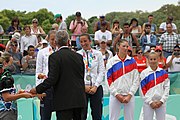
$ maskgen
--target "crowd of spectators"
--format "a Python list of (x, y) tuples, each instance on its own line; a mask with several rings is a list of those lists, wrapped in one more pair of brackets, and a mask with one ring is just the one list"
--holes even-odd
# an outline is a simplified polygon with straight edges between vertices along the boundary
[[(179, 65), (179, 61), (180, 52), (173, 49), (178, 49), (180, 42), (180, 35), (178, 35), (177, 26), (173, 22), (173, 16), (168, 16), (166, 21), (161, 24), (158, 29), (157, 25), (153, 22), (154, 16), (150, 14), (147, 18), (147, 23), (146, 21), (143, 25), (139, 25), (138, 19), (134, 18), (131, 19), (130, 23), (123, 23), (122, 28), (120, 25), (120, 21), (116, 19), (111, 23), (107, 21), (105, 15), (100, 15), (98, 21), (93, 25), (94, 31), (94, 36), (91, 36), (91, 47), (101, 51), (103, 55), (105, 60), (110, 56), (117, 54), (118, 50), (117, 46), (117, 42), (122, 39), (126, 39), (129, 44), (128, 52), (130, 56), (134, 57), (136, 61), (139, 66), (139, 72), (141, 72), (143, 67), (145, 69), (148, 65), (146, 62), (146, 57), (149, 52), (154, 51), (158, 53), (159, 57), (159, 67), (172, 72), (173, 71), (169, 69), (175, 68), (175, 71), (180, 71), (180, 70), (176, 69), (176, 66), (172, 66), (175, 64)], [(42, 26), (39, 26), (39, 22), (37, 18), (32, 19), (32, 25), (25, 25), (23, 29), (21, 28), (19, 19), (16, 17), (12, 19), (11, 24), (5, 32), (3, 28), (0, 24), (0, 35), (9, 34), (9, 40), (5, 45), (1, 44), (0, 47), (1, 53), (8, 52), (12, 56), (13, 60), (13, 64), (15, 67), (13, 74), (25, 73), (29, 74), (28, 69), (33, 69), (30, 74), (35, 74), (35, 67), (37, 66), (31, 64), (35, 64), (36, 60), (32, 63), (31, 59), (36, 59), (37, 54), (39, 50), (49, 46), (48, 37), (44, 31)], [(88, 25), (86, 21), (82, 19), (81, 12), (75, 12), (75, 18), (70, 22), (69, 29), (71, 33), (71, 41), (70, 45), (76, 50), (82, 49), (80, 42), (79, 35), (86, 33), (88, 33)], [(52, 24), (51, 30), (66, 30), (68, 29), (66, 24), (63, 20), (62, 14), (56, 14), (54, 17), (54, 24)]]

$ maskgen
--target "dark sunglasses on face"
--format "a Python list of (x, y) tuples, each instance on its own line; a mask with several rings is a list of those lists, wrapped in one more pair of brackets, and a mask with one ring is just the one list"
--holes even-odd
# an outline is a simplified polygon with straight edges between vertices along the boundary
[(157, 50), (154, 52), (161, 52), (161, 50)]
[(174, 50), (174, 52), (179, 52), (180, 50)]
[(19, 45), (15, 44), (10, 45), (14, 47), (15, 45), (17, 47)]
[(37, 24), (37, 22), (32, 22), (35, 23)]
[(142, 52), (138, 52), (137, 54), (142, 54)]

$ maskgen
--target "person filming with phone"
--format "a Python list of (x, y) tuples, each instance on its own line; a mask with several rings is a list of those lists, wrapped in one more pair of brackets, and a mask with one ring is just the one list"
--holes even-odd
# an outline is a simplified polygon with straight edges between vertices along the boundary
[(171, 56), (168, 56), (166, 63), (167, 63), (168, 72), (180, 72), (180, 49), (179, 45), (176, 45), (174, 48), (173, 52)]

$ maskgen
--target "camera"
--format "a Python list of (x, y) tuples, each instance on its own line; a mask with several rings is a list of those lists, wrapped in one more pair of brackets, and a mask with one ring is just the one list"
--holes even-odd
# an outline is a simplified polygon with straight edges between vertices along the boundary
[(177, 56), (180, 54), (178, 52), (174, 52), (174, 55)]

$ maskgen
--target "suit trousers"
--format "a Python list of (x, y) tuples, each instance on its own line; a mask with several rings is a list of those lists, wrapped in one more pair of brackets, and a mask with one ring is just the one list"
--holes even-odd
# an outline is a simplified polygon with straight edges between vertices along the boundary
[(56, 114), (57, 120), (83, 120), (84, 114), (84, 109), (86, 108), (74, 108), (65, 110), (56, 111)]
[(45, 94), (46, 92), (46, 97), (43, 98), (43, 101), (40, 102), (40, 110), (41, 120), (51, 120), (51, 115), (53, 111), (53, 94), (52, 96), (53, 92), (53, 88), (51, 88), (47, 90), (46, 90)]
[(96, 93), (92, 95), (93, 94), (87, 94), (86, 92), (87, 106), (85, 110), (84, 119), (82, 120), (86, 120), (88, 111), (88, 101), (90, 101), (90, 106), (91, 110), (92, 120), (101, 120), (102, 118), (102, 114), (103, 100), (103, 89), (101, 85), (97, 88), (97, 89)]

